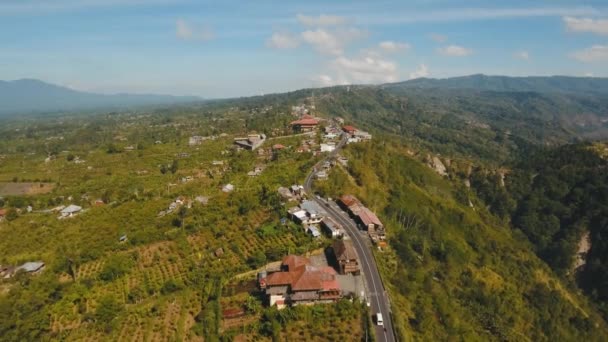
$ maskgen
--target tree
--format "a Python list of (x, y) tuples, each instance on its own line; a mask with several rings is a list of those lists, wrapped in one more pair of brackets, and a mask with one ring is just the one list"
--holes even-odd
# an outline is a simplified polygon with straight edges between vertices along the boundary
[(122, 304), (117, 301), (114, 296), (110, 295), (106, 295), (100, 300), (95, 312), (95, 319), (98, 324), (100, 324), (104, 331), (109, 332), (113, 329), (113, 323), (115, 319), (121, 312), (124, 308)]
[(69, 162), (73, 161), (75, 158), (76, 157), (72, 154), (68, 154), (66, 157), (66, 160)]
[(174, 174), (177, 172), (178, 168), (178, 160), (173, 160), (172, 165), (171, 163), (170, 170), (173, 175)]
[(132, 260), (125, 256), (121, 255), (114, 255), (109, 257), (107, 262), (105, 264), (103, 269), (100, 274), (100, 279), (107, 281), (111, 281), (118, 278), (127, 273), (128, 273), (133, 264)]
[(13, 208), (10, 208), (6, 214), (6, 218), (8, 221), (12, 221), (18, 218), (18, 214), (16, 210)]

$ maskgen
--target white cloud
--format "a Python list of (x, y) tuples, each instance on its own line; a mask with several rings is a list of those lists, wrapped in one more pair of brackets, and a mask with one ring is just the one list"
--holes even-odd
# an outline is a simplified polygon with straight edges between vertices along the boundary
[(588, 32), (597, 34), (602, 35), (608, 35), (608, 19), (577, 18), (568, 16), (563, 18), (565, 24), (568, 31), (575, 32)]
[(324, 29), (310, 30), (304, 31), (301, 35), (303, 40), (314, 47), (319, 53), (333, 55), (340, 55), (344, 53), (344, 47), (349, 43), (354, 40), (361, 38), (367, 34), (365, 32), (355, 28), (349, 28), (347, 29), (342, 29), (334, 31), (329, 31)]
[(178, 19), (176, 22), (176, 37), (180, 39), (187, 40), (200, 40), (205, 41), (213, 39), (215, 34), (207, 28), (203, 28), (199, 30), (195, 30), (189, 23), (182, 19)]
[(449, 38), (445, 35), (440, 34), (436, 33), (431, 33), (429, 36), (432, 40), (438, 43), (445, 43), (448, 39)]
[(430, 73), (427, 66), (424, 64), (420, 64), (417, 69), (409, 74), (409, 79), (414, 79), (424, 77), (426, 77), (430, 75)]
[(339, 83), (368, 83), (391, 82), (397, 81), (398, 77), (398, 69), (397, 64), (392, 61), (379, 58), (366, 57), (356, 58), (349, 58), (342, 56), (337, 58), (332, 62), (332, 66), (336, 72), (340, 81)]
[(317, 76), (316, 80), (320, 85), (325, 86), (330, 86), (335, 84), (333, 79), (331, 76), (323, 74)]
[(522, 60), (529, 60), (530, 57), (528, 52), (526, 51), (519, 51), (514, 54), (514, 58)]
[(330, 54), (337, 55), (342, 54), (343, 50), (342, 45), (334, 35), (322, 29), (318, 29), (314, 31), (309, 30), (302, 32), (302, 37), (304, 41), (315, 47), (317, 51), (323, 54)]
[(309, 26), (316, 26), (314, 27), (323, 26), (337, 26), (345, 24), (347, 21), (345, 17), (330, 15), (326, 15), (322, 14), (318, 16), (309, 16), (298, 14), (297, 19), (302, 25)]
[(290, 49), (298, 47), (300, 42), (298, 37), (288, 32), (275, 32), (266, 42), (266, 46), (273, 48), (280, 49)]
[(461, 46), (455, 45), (451, 45), (436, 49), (441, 54), (447, 56), (461, 57), (470, 55), (473, 51), (470, 49)]
[(582, 62), (586, 63), (599, 62), (608, 62), (608, 45), (594, 45), (589, 48), (584, 49), (570, 54), (570, 57)]
[(383, 41), (378, 44), (379, 48), (387, 52), (394, 52), (400, 50), (405, 50), (410, 48), (410, 45), (406, 43), (390, 41)]

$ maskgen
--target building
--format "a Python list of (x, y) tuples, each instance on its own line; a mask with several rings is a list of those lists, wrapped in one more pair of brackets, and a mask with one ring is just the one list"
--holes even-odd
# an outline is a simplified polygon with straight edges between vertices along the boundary
[(350, 214), (354, 216), (355, 216), (363, 205), (361, 203), (355, 196), (346, 194), (340, 197), (338, 201), (339, 206)]
[(359, 260), (351, 240), (341, 239), (343, 240), (335, 240), (332, 246), (333, 253), (336, 259), (340, 274), (347, 274), (360, 275), (360, 269)]
[(309, 227), (308, 228), (308, 233), (314, 238), (319, 238), (321, 235), (317, 227), (311, 226)]
[(331, 152), (335, 150), (336, 146), (335, 144), (331, 143), (323, 143), (321, 144), (320, 145), (320, 151), (323, 152)]
[(315, 173), (315, 179), (320, 180), (327, 180), (329, 176), (328, 177), (328, 173), (324, 170), (322, 170)]
[(285, 187), (279, 187), (278, 190), (279, 195), (282, 199), (287, 201), (291, 201), (295, 200), (295, 199), (290, 190), (291, 189), (289, 189)]
[(291, 122), (291, 125), (294, 131), (299, 132), (308, 132), (312, 131), (318, 126), (319, 122), (319, 120), (309, 115), (305, 114), (298, 120)]
[(372, 135), (367, 132), (358, 130), (354, 132), (353, 137), (359, 140), (360, 141), (367, 141), (372, 139)]
[(383, 229), (384, 227), (382, 223), (378, 218), (372, 211), (365, 207), (364, 207), (357, 213), (356, 217), (361, 225), (367, 230), (374, 230)]
[(288, 306), (305, 305), (334, 302), (343, 297), (337, 279), (337, 275), (334, 269), (330, 267), (318, 267), (312, 266), (310, 260), (302, 256), (288, 255), (282, 261), (280, 271), (271, 273), (265, 277), (259, 276), (259, 282), (260, 288), (265, 292), (269, 305), (272, 306), (276, 305), (280, 309)]
[(235, 145), (241, 148), (243, 148), (247, 150), (254, 150), (261, 146), (265, 141), (266, 139), (266, 135), (264, 134), (251, 134), (246, 137), (239, 137), (234, 139), (234, 141)]
[(335, 220), (330, 216), (326, 216), (321, 222), (321, 226), (324, 232), (332, 238), (338, 238), (343, 236), (344, 234), (344, 230), (342, 226)]
[(226, 193), (228, 193), (234, 191), (235, 188), (234, 185), (233, 185), (229, 183), (230, 184), (227, 184), (222, 187), (222, 191)]
[(383, 224), (373, 212), (367, 208), (363, 207), (356, 217), (359, 222), (363, 228), (367, 230), (369, 235), (373, 242), (376, 242), (385, 240), (385, 229)]
[(342, 129), (345, 133), (352, 135), (358, 130), (353, 126), (347, 125), (348, 126), (343, 126)]
[(293, 220), (297, 222), (305, 225), (316, 224), (320, 223), (327, 215), (326, 211), (321, 208), (316, 202), (312, 201), (304, 200), (299, 207), (294, 207), (288, 211), (292, 217)]
[(208, 136), (210, 137), (202, 136), (191, 136), (189, 139), (189, 146), (194, 146), (201, 145), (203, 141), (210, 140), (215, 140), (216, 137), (214, 136)]
[(0, 267), (0, 277), (7, 279), (12, 277), (20, 271), (31, 274), (37, 274), (41, 272), (45, 267), (45, 263), (41, 261), (37, 261), (33, 262), (27, 262), (21, 265), (16, 267), (4, 266)]
[(60, 218), (65, 218), (72, 217), (76, 215), (82, 211), (82, 207), (75, 205), (74, 206), (73, 204), (66, 207), (60, 211), (61, 215)]

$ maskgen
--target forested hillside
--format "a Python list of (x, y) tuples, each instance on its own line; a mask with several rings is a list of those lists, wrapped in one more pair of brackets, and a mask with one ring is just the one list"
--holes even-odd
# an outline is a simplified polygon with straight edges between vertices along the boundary
[(543, 341), (584, 340), (601, 341), (608, 337), (605, 323), (583, 296), (578, 295), (576, 290), (560, 280), (534, 253), (531, 245), (522, 233), (511, 229), (486, 210), (482, 202), (469, 190), (441, 177), (407, 153), (407, 148), (392, 139), (347, 148), (347, 154), (354, 162), (340, 172), (335, 172), (327, 184), (320, 185), (319, 191), (330, 197), (350, 192), (363, 199), (368, 206), (381, 213), (389, 232), (390, 250), (376, 253), (376, 258), (381, 264), (391, 292), (395, 316), (402, 335), (408, 340), (444, 340), (457, 337), (463, 340), (524, 340)]
[[(513, 227), (522, 231), (533, 244), (537, 254), (562, 276), (573, 274), (587, 294), (601, 307), (604, 314), (608, 314), (607, 306), (608, 296), (605, 286), (607, 280), (605, 267), (608, 263), (608, 249), (603, 239), (608, 232), (606, 217), (608, 217), (608, 162), (599, 155), (604, 153), (604, 145), (578, 144), (580, 145), (568, 145), (554, 149), (542, 149), (516, 163), (505, 179), (505, 187), (500, 186), (493, 176), (482, 173), (474, 174), (472, 184), (481, 198), (490, 205), (492, 211), (512, 222)], [(580, 256), (585, 262), (575, 270), (575, 260), (580, 246), (590, 243), (590, 249)]]
[(600, 94), (608, 94), (608, 79), (603, 78), (585, 77), (554, 76), (548, 77), (537, 76), (519, 77), (497, 76), (491, 76), (480, 74), (473, 75), (441, 79), (420, 78), (403, 82), (388, 85), (388, 87), (395, 88), (455, 89), (466, 90), (510, 92), (564, 93), (575, 94), (585, 94), (589, 93)]

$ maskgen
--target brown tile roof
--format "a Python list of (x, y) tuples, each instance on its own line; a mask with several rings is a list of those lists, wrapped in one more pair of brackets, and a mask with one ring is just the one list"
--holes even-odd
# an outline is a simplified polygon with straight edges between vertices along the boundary
[(313, 118), (304, 118), (306, 119), (302, 119), (291, 122), (291, 125), (316, 125), (320, 122), (319, 121)]
[(344, 195), (340, 197), (340, 200), (345, 206), (350, 207), (353, 205), (357, 204), (361, 204), (361, 203), (355, 196), (351, 195)]
[(357, 255), (354, 248), (351, 240), (336, 240), (333, 245), (334, 254), (338, 260), (350, 260), (357, 259)]
[(354, 133), (357, 129), (355, 127), (348, 125), (342, 128), (345, 132), (350, 133)]
[(336, 277), (336, 273), (334, 269), (330, 267), (315, 267), (310, 265), (310, 261), (306, 258), (293, 255), (289, 255), (283, 259), (283, 265), (288, 265), (288, 272), (275, 272), (268, 275), (266, 279), (267, 286), (275, 286), (290, 285), (291, 291), (295, 292), (302, 291), (326, 291), (340, 289)]
[(270, 274), (269, 274), (266, 279), (266, 284), (267, 286), (271, 286), (290, 285), (292, 281), (292, 277), (291, 272), (274, 272)]
[(289, 255), (285, 257), (284, 257), (282, 261), (282, 265), (287, 267), (288, 271), (295, 271), (299, 268), (310, 264), (310, 260), (304, 257), (295, 255)]
[(378, 226), (382, 226), (381, 222), (375, 214), (367, 208), (364, 207), (359, 211), (358, 216), (363, 224), (367, 226), (371, 224), (377, 225)]

